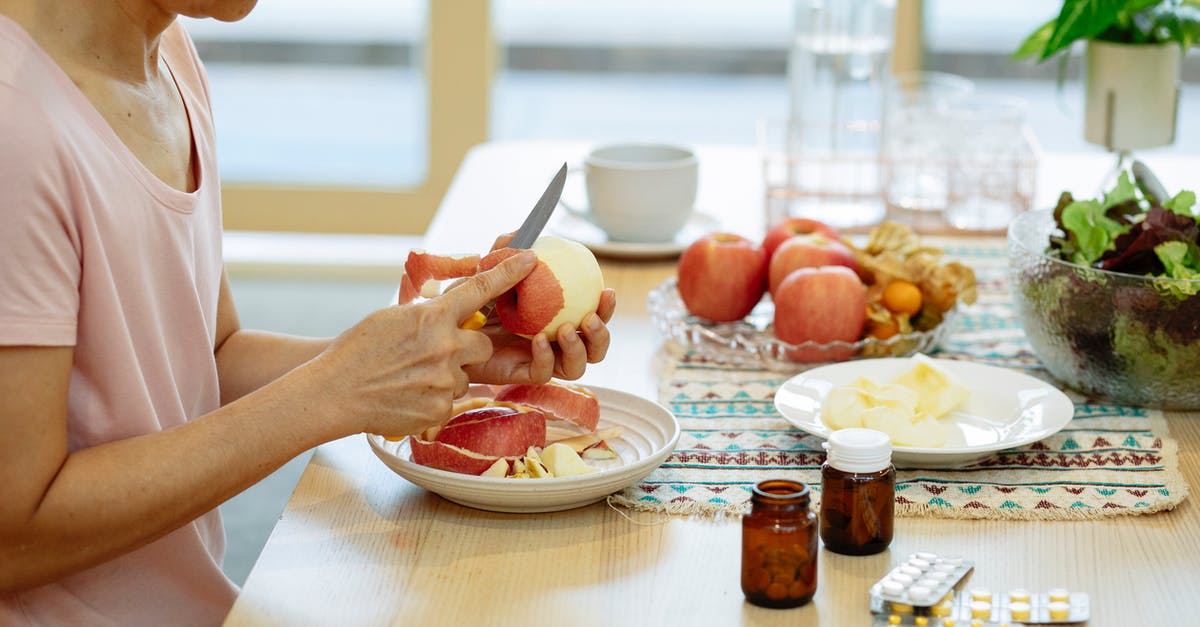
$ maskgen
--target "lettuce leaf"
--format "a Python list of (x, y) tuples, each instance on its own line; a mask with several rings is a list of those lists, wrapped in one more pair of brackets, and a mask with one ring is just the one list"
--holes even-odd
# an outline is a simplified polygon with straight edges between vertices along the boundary
[(1076, 249), (1072, 261), (1082, 265), (1091, 265), (1096, 261), (1110, 248), (1117, 237), (1127, 231), (1129, 227), (1105, 215), (1105, 207), (1095, 200), (1074, 201), (1062, 210), (1062, 224), (1076, 245)]
[(1196, 202), (1196, 197), (1194, 192), (1186, 190), (1180, 192), (1163, 204), (1163, 208), (1178, 214), (1190, 217), (1194, 217), (1192, 209)]
[[(1153, 249), (1165, 268), (1164, 276), (1175, 279), (1200, 280), (1200, 252), (1195, 244), (1181, 241), (1168, 241), (1160, 244)], [(1187, 283), (1169, 282), (1163, 281), (1162, 287), (1180, 297), (1187, 297), (1200, 292), (1200, 283)]]

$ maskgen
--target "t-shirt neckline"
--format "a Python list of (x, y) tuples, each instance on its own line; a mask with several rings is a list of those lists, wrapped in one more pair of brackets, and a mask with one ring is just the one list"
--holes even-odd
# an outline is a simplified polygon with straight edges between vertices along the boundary
[[(50, 73), (73, 105), (107, 146), (113, 154), (145, 188), (161, 202), (173, 210), (188, 213), (192, 212), (201, 193), (205, 188), (206, 169), (202, 155), (202, 147), (195, 128), (196, 120), (193, 102), (188, 90), (180, 84), (166, 45), (160, 40), (159, 54), (182, 100), (188, 121), (196, 189), (189, 192), (178, 189), (166, 183), (151, 171), (120, 138), (110, 124), (62, 68), (19, 23), (0, 13), (0, 22), (9, 23), (11, 27), (43, 64), (47, 65)], [(163, 33), (165, 38), (171, 28), (178, 27), (173, 24)]]

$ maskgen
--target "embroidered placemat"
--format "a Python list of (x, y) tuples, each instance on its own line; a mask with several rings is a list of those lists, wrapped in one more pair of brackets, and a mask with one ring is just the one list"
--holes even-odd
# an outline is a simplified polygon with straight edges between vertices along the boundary
[[(959, 518), (1056, 519), (1088, 519), (1113, 515), (1150, 513), (1173, 508), (1186, 497), (1187, 487), (1178, 468), (1176, 443), (1168, 437), (1166, 421), (1160, 411), (1104, 404), (1067, 391), (1077, 407), (1073, 421), (1056, 435), (1028, 446), (1004, 451), (966, 468), (930, 470), (897, 469), (897, 514), (901, 516), (933, 516)], [(610, 501), (633, 509), (674, 514), (738, 514), (748, 511), (751, 485), (766, 478), (787, 477), (808, 483), (819, 501), (820, 467), (825, 458), (820, 439), (797, 430), (774, 409), (774, 391), (794, 373), (749, 370), (667, 345), (670, 356), (659, 398), (679, 419), (683, 433), (673, 454), (648, 479), (613, 496)], [(965, 309), (954, 330), (935, 353), (938, 358), (963, 359), (1016, 369), (1050, 381), (1024, 338), (1008, 294), (1006, 251), (1002, 242), (984, 239), (967, 243), (945, 243), (947, 253), (973, 267), (979, 280), (979, 302)]]

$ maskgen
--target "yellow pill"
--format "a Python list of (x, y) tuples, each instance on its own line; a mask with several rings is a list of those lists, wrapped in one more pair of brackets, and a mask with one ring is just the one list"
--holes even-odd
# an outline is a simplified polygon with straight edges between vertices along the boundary
[(919, 616), (914, 618), (914, 624), (918, 627), (924, 627), (928, 625), (928, 618), (923, 616)]
[(899, 603), (892, 603), (891, 608), (895, 613), (900, 614), (910, 614), (913, 612), (913, 608), (911, 605)]
[(1048, 606), (1050, 618), (1053, 620), (1063, 620), (1069, 618), (1070, 608), (1069, 603), (1055, 601), (1057, 602), (1051, 602)]
[(972, 620), (971, 623), (971, 627), (983, 627), (983, 622), (980, 620)]
[(901, 617), (895, 614), (893, 614), (888, 617), (888, 625), (899, 625), (901, 622)]
[(938, 617), (946, 617), (951, 615), (953, 607), (952, 603), (944, 602), (932, 607), (930, 611), (933, 616)]
[(990, 603), (992, 599), (992, 594), (989, 590), (983, 589), (975, 589), (971, 591), (971, 597), (973, 601), (986, 601)]
[(481, 328), (486, 324), (487, 318), (482, 312), (476, 311), (466, 320), (460, 324), (460, 328), (464, 330), (477, 330)]
[(1020, 601), (1016, 601), (1009, 604), (1009, 609), (1011, 616), (1014, 621), (1020, 621), (1029, 620), (1031, 613), (1031, 607), (1029, 603)]
[(1065, 603), (1069, 602), (1069, 598), (1070, 594), (1068, 590), (1063, 588), (1055, 588), (1048, 591), (1047, 594), (1050, 602), (1061, 602)]
[(985, 601), (975, 601), (970, 604), (971, 615), (973, 618), (984, 619), (990, 618), (991, 614), (991, 604)]
[(1019, 602), (1028, 603), (1030, 602), (1030, 594), (1028, 590), (1022, 589), (1015, 589), (1009, 592), (1009, 598), (1010, 602), (1015, 603)]
[(943, 627), (955, 627), (955, 620), (952, 618), (947, 618), (942, 623)]

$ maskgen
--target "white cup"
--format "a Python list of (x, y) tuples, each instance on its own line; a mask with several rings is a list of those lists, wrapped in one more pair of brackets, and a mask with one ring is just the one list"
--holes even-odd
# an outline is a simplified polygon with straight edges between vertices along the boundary
[(630, 242), (665, 242), (673, 240), (693, 214), (697, 188), (698, 162), (693, 152), (686, 148), (663, 144), (639, 143), (624, 143), (601, 146), (593, 149), (583, 162), (588, 206), (586, 210), (573, 208), (564, 204), (570, 211), (592, 222), (606, 233), (611, 240)]

